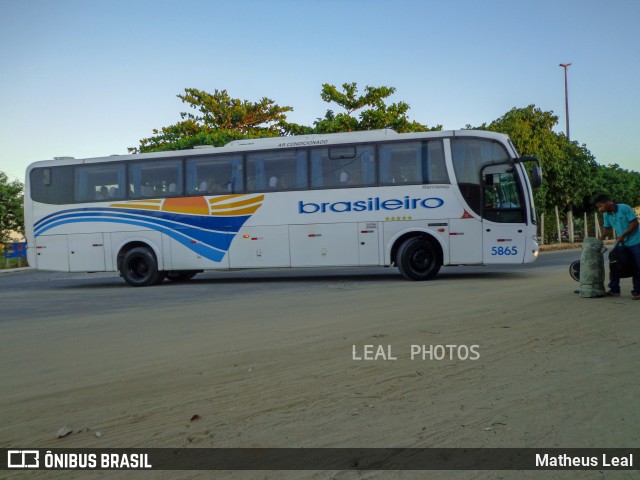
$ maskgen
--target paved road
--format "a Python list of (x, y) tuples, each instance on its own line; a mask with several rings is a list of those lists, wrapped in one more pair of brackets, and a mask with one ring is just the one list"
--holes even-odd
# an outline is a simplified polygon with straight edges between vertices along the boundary
[[(276, 294), (288, 291), (292, 295), (333, 286), (374, 284), (378, 287), (406, 282), (395, 268), (370, 267), (366, 268), (339, 268), (244, 270), (201, 273), (188, 283), (176, 284), (166, 281), (159, 287), (131, 288), (115, 273), (96, 273), (92, 274), (28, 271), (0, 274), (0, 291), (3, 298), (0, 322), (12, 320), (23, 320), (64, 316), (75, 317), (97, 312), (105, 313), (134, 308), (148, 308), (153, 310), (178, 303), (186, 305), (198, 303), (202, 299), (223, 298), (228, 299), (239, 298), (251, 293), (263, 293), (271, 291)], [(529, 271), (548, 268), (568, 269), (568, 265), (580, 256), (579, 249), (543, 253), (535, 263), (523, 265), (511, 265), (456, 267), (443, 267), (435, 282), (452, 282), (452, 289), (456, 288), (455, 281), (462, 278), (482, 280), (506, 275), (525, 274)]]

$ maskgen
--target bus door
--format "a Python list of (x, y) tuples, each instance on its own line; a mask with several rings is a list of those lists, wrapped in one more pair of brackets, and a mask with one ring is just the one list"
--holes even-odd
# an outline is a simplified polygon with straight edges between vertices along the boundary
[(358, 241), (359, 265), (380, 265), (379, 250), (379, 231), (377, 222), (360, 222), (358, 225)]
[(488, 165), (482, 169), (482, 196), (483, 263), (487, 264), (500, 263), (522, 263), (524, 259), (524, 254), (526, 238), (525, 208), (522, 192), (522, 184), (517, 174), (513, 164)]
[(483, 225), (481, 221), (470, 215), (466, 211), (462, 219), (449, 219), (449, 262), (454, 265), (461, 264), (470, 265), (483, 263), (482, 234)]

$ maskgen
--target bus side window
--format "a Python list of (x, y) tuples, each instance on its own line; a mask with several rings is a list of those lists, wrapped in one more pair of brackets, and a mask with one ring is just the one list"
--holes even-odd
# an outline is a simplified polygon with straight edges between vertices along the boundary
[(374, 146), (368, 145), (322, 148), (311, 149), (311, 188), (338, 188), (356, 186), (366, 186), (375, 185), (376, 159)]
[(241, 158), (232, 160), (231, 165), (231, 172), (230, 179), (228, 185), (228, 189), (230, 193), (241, 193), (244, 189), (244, 178), (242, 160)]
[[(125, 182), (125, 168), (124, 164), (117, 163), (113, 164), (82, 165), (75, 168), (74, 193), (74, 200), (77, 202), (88, 202), (109, 200), (122, 199), (124, 195), (117, 195), (117, 192), (122, 192)], [(108, 195), (111, 190), (116, 196)]]
[[(175, 196), (181, 195), (183, 182), (182, 175), (182, 159), (170, 159), (153, 161), (149, 160), (133, 162), (129, 165), (129, 189), (132, 198), (147, 198), (152, 197)], [(174, 183), (173, 191), (170, 191), (169, 186)]]
[(192, 158), (187, 159), (186, 164), (186, 176), (187, 194), (192, 195), (214, 195), (230, 193), (240, 193), (244, 191), (244, 181), (242, 155), (219, 155), (217, 156), (212, 156)]
[(453, 138), (451, 142), (454, 171), (459, 189), (467, 204), (477, 215), (482, 215), (483, 192), (481, 188), (480, 172), (485, 164), (507, 162), (509, 158), (507, 153), (503, 146), (491, 140), (472, 138)]
[(514, 173), (513, 167), (506, 166), (486, 167), (483, 176), (484, 217), (494, 222), (507, 223), (522, 223), (524, 220), (524, 213), (521, 207), (521, 202), (518, 191), (517, 179)]
[(445, 161), (442, 142), (438, 140), (439, 141), (433, 141), (423, 142), (423, 177), (424, 183), (428, 183), (433, 184), (437, 183), (442, 184), (448, 184), (450, 183)]
[(380, 185), (411, 184), (422, 183), (422, 146), (421, 142), (386, 143), (380, 147)]
[(247, 190), (252, 192), (269, 191), (299, 190), (307, 188), (307, 153), (305, 149), (297, 150), (273, 152), (262, 152), (247, 155)]

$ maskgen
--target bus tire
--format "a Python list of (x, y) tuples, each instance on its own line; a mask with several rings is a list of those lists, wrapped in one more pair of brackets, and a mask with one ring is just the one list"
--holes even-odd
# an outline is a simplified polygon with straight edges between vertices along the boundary
[(120, 274), (127, 283), (132, 286), (147, 286), (160, 283), (164, 277), (159, 270), (155, 256), (150, 249), (143, 247), (137, 247), (128, 251), (123, 258), (120, 269)]
[(428, 280), (434, 277), (439, 271), (441, 266), (441, 262), (436, 248), (426, 239), (422, 237), (412, 237), (403, 242), (397, 252), (397, 264), (400, 271), (404, 278), (416, 281)]
[(572, 262), (569, 268), (569, 272), (571, 277), (576, 281), (580, 282), (580, 260), (579, 260)]
[(165, 275), (167, 279), (173, 282), (184, 282), (189, 280), (193, 278), (198, 272), (188, 271), (168, 271)]

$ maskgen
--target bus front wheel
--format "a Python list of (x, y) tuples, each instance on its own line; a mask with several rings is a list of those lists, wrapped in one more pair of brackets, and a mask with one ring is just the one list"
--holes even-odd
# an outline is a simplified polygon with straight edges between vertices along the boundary
[(441, 265), (438, 253), (433, 245), (428, 241), (421, 237), (412, 237), (403, 242), (398, 250), (396, 262), (400, 271), (404, 278), (411, 280), (427, 280), (432, 278), (439, 272)]
[(158, 269), (157, 261), (153, 253), (148, 248), (142, 247), (137, 247), (128, 251), (123, 258), (120, 270), (121, 275), (128, 284), (132, 286), (144, 286), (153, 285), (161, 282), (164, 278), (162, 274)]

